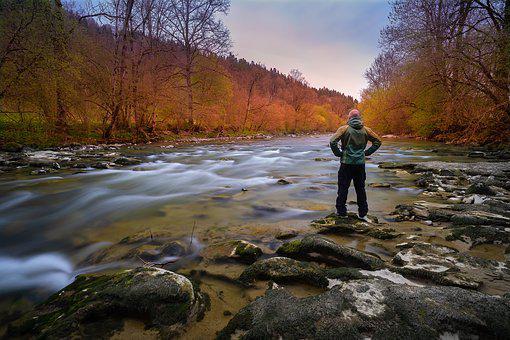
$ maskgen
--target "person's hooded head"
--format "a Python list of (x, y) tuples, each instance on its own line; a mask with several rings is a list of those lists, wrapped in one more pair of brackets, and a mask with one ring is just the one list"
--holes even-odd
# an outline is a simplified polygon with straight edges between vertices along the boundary
[(355, 109), (352, 109), (348, 114), (348, 125), (353, 128), (358, 130), (362, 128), (363, 126), (363, 124), (361, 118), (361, 114), (359, 110)]

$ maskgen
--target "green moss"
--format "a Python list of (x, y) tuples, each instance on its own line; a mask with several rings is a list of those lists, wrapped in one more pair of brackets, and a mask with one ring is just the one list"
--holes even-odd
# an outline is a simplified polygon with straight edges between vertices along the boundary
[(401, 234), (395, 233), (395, 229), (388, 228), (382, 229), (376, 229), (368, 230), (367, 235), (374, 238), (384, 240), (397, 238)]
[(259, 257), (262, 255), (262, 251), (260, 248), (248, 243), (242, 242), (240, 242), (237, 246), (235, 250), (235, 254), (242, 258), (242, 259), (250, 261), (254, 261)]
[(302, 248), (302, 241), (300, 240), (293, 240), (282, 245), (277, 249), (277, 253), (283, 255), (287, 255), (298, 254), (301, 252)]
[(359, 272), (359, 270), (355, 268), (343, 267), (336, 267), (338, 268), (334, 268), (325, 270), (325, 276), (331, 279), (348, 280), (359, 279), (366, 278), (366, 276)]

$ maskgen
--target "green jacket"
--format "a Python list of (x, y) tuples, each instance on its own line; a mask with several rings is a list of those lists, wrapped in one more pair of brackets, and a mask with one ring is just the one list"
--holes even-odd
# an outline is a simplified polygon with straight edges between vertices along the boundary
[[(341, 163), (348, 164), (365, 164), (365, 156), (368, 156), (374, 153), (381, 145), (381, 141), (377, 134), (367, 127), (364, 127), (360, 117), (355, 116), (348, 120), (348, 125), (341, 126), (334, 135), (330, 138), (330, 146), (333, 152), (336, 156), (341, 158)], [(369, 140), (372, 144), (369, 149), (365, 150), (365, 149)], [(341, 142), (341, 148), (340, 150), (337, 143)]]

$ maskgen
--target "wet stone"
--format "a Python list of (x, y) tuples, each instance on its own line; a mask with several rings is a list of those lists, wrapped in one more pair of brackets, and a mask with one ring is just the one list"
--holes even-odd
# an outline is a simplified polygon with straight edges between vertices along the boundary
[(330, 263), (334, 265), (352, 266), (367, 269), (379, 269), (385, 267), (384, 261), (373, 255), (365, 253), (355, 249), (342, 245), (336, 243), (331, 240), (321, 236), (315, 235), (310, 235), (300, 240), (296, 240), (285, 243), (277, 249), (277, 253), (281, 255), (296, 258), (304, 258), (309, 259), (311, 258), (315, 261)]
[(249, 242), (242, 240), (232, 240), (212, 244), (203, 249), (200, 253), (201, 257), (208, 261), (217, 261), (234, 260), (246, 263), (252, 263), (263, 254), (261, 248)]
[(510, 333), (510, 300), (454, 287), (422, 287), (398, 284), (382, 279), (361, 279), (346, 282), (334, 286), (327, 292), (310, 297), (300, 298), (293, 296), (288, 290), (281, 288), (269, 289), (263, 297), (259, 298), (239, 311), (229, 323), (218, 335), (218, 339), (230, 339), (240, 335), (245, 339), (270, 339), (274, 338), (293, 339), (413, 339), (418, 334), (425, 339), (437, 339), (446, 334), (455, 333), (470, 338), (504, 338)]
[(498, 273), (503, 277), (510, 279), (510, 271), (505, 264), (501, 262), (474, 257), (467, 254), (461, 253), (454, 249), (449, 247), (421, 242), (411, 242), (397, 246), (403, 249), (396, 254), (392, 261), (395, 266), (393, 269), (406, 276), (412, 276), (427, 279), (439, 284), (457, 286), (465, 288), (475, 289), (479, 288), (486, 275), (490, 275), (494, 273)]
[(156, 268), (139, 268), (101, 275), (79, 275), (74, 282), (22, 317), (9, 325), (7, 333), (9, 337), (72, 338), (93, 338), (108, 339), (117, 331), (122, 330), (124, 319), (136, 319), (145, 323), (146, 327), (156, 330), (162, 338), (174, 337), (183, 331), (185, 326), (194, 321), (202, 318), (207, 308), (207, 298), (185, 277), (172, 272)]
[(278, 185), (288, 185), (293, 183), (285, 179), (279, 179), (277, 182)]
[(239, 281), (245, 284), (250, 284), (257, 280), (271, 280), (279, 283), (300, 282), (309, 284), (320, 287), (328, 287), (328, 280), (324, 274), (323, 269), (313, 263), (297, 261), (296, 260), (284, 257), (274, 257), (272, 258), (260, 260), (247, 267), (239, 277)]

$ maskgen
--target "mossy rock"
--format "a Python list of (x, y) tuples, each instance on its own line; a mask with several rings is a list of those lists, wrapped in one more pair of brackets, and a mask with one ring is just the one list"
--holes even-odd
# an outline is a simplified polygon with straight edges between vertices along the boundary
[(452, 233), (445, 238), (449, 241), (459, 240), (465, 242), (469, 242), (473, 245), (484, 244), (497, 244), (502, 243), (506, 244), (510, 243), (510, 233), (507, 232), (496, 227), (486, 226), (468, 226), (464, 227), (459, 227), (452, 229)]
[(381, 279), (361, 279), (340, 284), (321, 294), (300, 298), (293, 295), (285, 288), (270, 289), (262, 296), (240, 310), (218, 334), (218, 339), (231, 339), (235, 338), (250, 339), (336, 339), (438, 339), (447, 334), (459, 334), (469, 337), (485, 339), (506, 339), (510, 333), (510, 304), (508, 299), (452, 287), (422, 286), (411, 286), (394, 283)]
[(284, 244), (277, 249), (277, 253), (284, 256), (301, 259), (305, 258), (307, 259), (312, 258), (316, 261), (319, 261), (336, 265), (343, 265), (356, 267), (373, 270), (380, 269), (385, 267), (384, 261), (377, 257), (343, 245), (338, 244), (327, 238), (316, 235), (309, 235), (302, 239), (291, 241)]
[(367, 232), (366, 235), (377, 239), (384, 240), (393, 239), (398, 237), (402, 235), (401, 233), (396, 233), (395, 229), (391, 228), (375, 228), (377, 229), (372, 229)]
[(25, 315), (8, 326), (7, 337), (66, 338), (108, 338), (121, 329), (125, 318), (141, 320), (148, 327), (159, 331), (162, 337), (172, 337), (180, 333), (185, 325), (195, 320), (202, 318), (207, 306), (207, 298), (185, 277), (172, 272), (157, 268), (139, 268), (103, 275), (81, 275), (71, 284)]
[[(322, 218), (311, 221), (311, 226), (316, 229), (318, 233), (325, 234), (329, 233), (338, 234), (352, 234), (356, 233), (363, 234), (369, 230), (369, 224), (365, 222), (358, 219), (354, 213), (350, 213), (345, 217), (339, 217), (337, 214), (333, 213)], [(374, 223), (378, 223), (377, 217), (372, 216), (368, 216)]]
[(258, 259), (263, 253), (261, 248), (249, 242), (242, 240), (231, 240), (229, 241), (220, 242), (209, 245), (200, 252), (200, 256), (209, 261), (226, 261), (233, 260), (245, 263), (252, 263)]
[(272, 258), (260, 260), (247, 267), (239, 277), (239, 281), (248, 285), (252, 283), (256, 280), (271, 280), (279, 283), (300, 282), (309, 284), (320, 287), (328, 287), (328, 281), (324, 273), (323, 269), (313, 263), (297, 261), (286, 257), (274, 257)]

